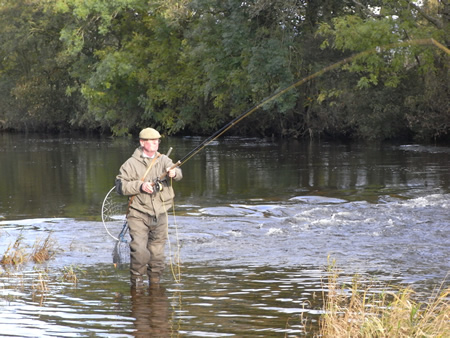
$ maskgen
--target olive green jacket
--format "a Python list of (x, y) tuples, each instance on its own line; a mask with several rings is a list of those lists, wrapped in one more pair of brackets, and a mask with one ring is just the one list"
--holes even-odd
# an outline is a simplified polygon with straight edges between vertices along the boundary
[[(165, 155), (159, 154), (155, 161), (151, 158), (143, 157), (143, 151), (141, 147), (138, 147), (130, 158), (122, 165), (116, 178), (116, 190), (119, 194), (127, 196), (131, 199), (130, 207), (153, 216), (157, 216), (165, 212), (171, 207), (174, 196), (174, 191), (170, 183), (172, 179), (167, 176), (161, 182), (163, 189), (158, 192), (155, 191), (151, 194), (146, 193), (141, 190), (141, 185), (146, 181), (155, 182), (162, 174), (166, 173), (167, 168), (172, 167), (174, 164), (170, 158)], [(182, 179), (182, 172), (180, 168), (176, 168), (176, 175), (173, 180), (178, 181)], [(145, 178), (143, 177), (150, 165), (151, 167)]]

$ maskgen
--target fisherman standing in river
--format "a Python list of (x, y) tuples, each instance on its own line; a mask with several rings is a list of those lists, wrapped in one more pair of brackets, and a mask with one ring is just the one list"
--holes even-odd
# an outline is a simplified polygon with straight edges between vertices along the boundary
[(171, 180), (182, 180), (182, 171), (172, 161), (169, 157), (158, 152), (161, 136), (159, 132), (152, 128), (145, 128), (139, 133), (140, 145), (133, 154), (121, 167), (116, 179), (116, 189), (118, 193), (129, 197), (129, 208), (127, 217), (131, 239), (130, 246), (130, 279), (132, 287), (143, 287), (146, 274), (148, 276), (150, 285), (158, 283), (165, 267), (165, 258), (164, 251), (166, 242), (168, 238), (168, 221), (167, 210), (171, 207), (174, 196)]

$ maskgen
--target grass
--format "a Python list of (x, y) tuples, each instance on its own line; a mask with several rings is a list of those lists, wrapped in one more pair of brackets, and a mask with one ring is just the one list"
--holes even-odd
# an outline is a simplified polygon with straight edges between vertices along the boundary
[(27, 260), (27, 255), (22, 245), (23, 236), (21, 235), (20, 234), (14, 243), (9, 245), (7, 249), (3, 255), (1, 261), (0, 259), (0, 264), (5, 265), (17, 265), (25, 263)]
[[(20, 234), (14, 242), (8, 246), (0, 261), (0, 265), (4, 267), (9, 266), (18, 266), (23, 265), (31, 261), (38, 264), (44, 263), (52, 258), (55, 252), (55, 243), (52, 239), (50, 233), (45, 239), (37, 238), (31, 249), (31, 253), (27, 252), (26, 247), (23, 243), (23, 236)], [(76, 284), (79, 281), (73, 266), (64, 267), (63, 271), (62, 280)], [(38, 272), (38, 279), (33, 287), (35, 289), (42, 291), (47, 291), (48, 289), (46, 281), (48, 278), (47, 273)]]
[[(31, 261), (34, 263), (41, 264), (51, 259), (55, 253), (55, 243), (52, 239), (50, 233), (44, 240), (40, 238), (36, 239), (31, 249), (31, 253), (27, 253), (27, 248), (23, 243), (23, 236), (19, 235), (13, 243), (9, 245), (2, 257), (0, 263), (4, 268), (8, 266), (13, 266), (17, 267), (25, 264)], [(79, 281), (74, 266), (67, 266), (63, 268), (62, 275), (62, 281), (71, 282), (75, 284)], [(38, 278), (35, 282), (32, 288), (41, 291), (48, 291), (47, 281), (48, 277), (47, 272), (38, 272)], [(84, 272), (80, 269), (76, 269), (80, 272)]]
[[(49, 276), (49, 272), (47, 268), (43, 269), (35, 267), (34, 272), (32, 275), (32, 279), (28, 278), (29, 274), (23, 274), (20, 270), (15, 272), (7, 271), (4, 277), (12, 281), (7, 283), (2, 283), (2, 288), (25, 291), (31, 291), (32, 301), (38, 302), (42, 307), (49, 293), (51, 293), (61, 285), (61, 281), (77, 284), (79, 280), (73, 267), (69, 266), (70, 267), (64, 267), (60, 276)], [(20, 296), (16, 294), (7, 292), (0, 297), (0, 301), (5, 300), (10, 303)], [(78, 272), (84, 272), (78, 269)], [(0, 271), (0, 277), (2, 274)]]
[[(10, 244), (0, 259), (0, 265), (7, 274), (8, 277), (15, 277), (18, 281), (15, 286), (24, 289), (24, 281), (22, 276), (9, 273), (9, 267), (19, 268), (23, 267), (30, 262), (37, 264), (45, 263), (53, 257), (55, 253), (55, 243), (49, 234), (45, 239), (39, 238), (35, 241), (31, 249), (24, 244), (22, 235), (18, 236), (14, 243)], [(44, 269), (36, 270), (35, 268), (36, 274), (32, 282), (31, 288), (33, 291), (33, 297), (35, 292), (41, 293), (41, 303), (45, 297), (42, 296), (49, 292), (50, 288), (49, 287), (50, 279), (48, 275), (48, 271)], [(72, 266), (63, 268), (61, 280), (77, 284), (78, 278), (74, 269)]]
[(38, 276), (37, 280), (34, 281), (32, 287), (33, 289), (42, 293), (44, 293), (49, 291), (48, 282), (49, 278), (47, 272), (48, 271), (37, 271)]
[(324, 337), (387, 337), (391, 338), (410, 337), (450, 337), (450, 288), (443, 288), (443, 284), (426, 302), (422, 303), (416, 300), (414, 291), (410, 288), (397, 288), (391, 287), (387, 290), (382, 291), (370, 285), (363, 285), (357, 277), (353, 279), (352, 284), (349, 288), (338, 283), (339, 274), (334, 262), (328, 267), (329, 278), (325, 286), (328, 291), (324, 296), (324, 313), (321, 317), (319, 324), (319, 336)]
[(43, 263), (51, 259), (55, 251), (54, 249), (55, 245), (54, 241), (51, 238), (51, 233), (44, 240), (37, 238), (32, 248), (31, 253), (28, 253), (26, 247), (23, 243), (23, 236), (20, 234), (17, 238), (14, 243), (10, 244), (1, 258), (0, 263), (2, 265), (16, 266), (27, 263), (31, 260), (35, 263)]
[[(319, 328), (312, 331), (318, 332), (315, 336), (336, 338), (345, 337), (377, 337), (381, 338), (426, 337), (440, 338), (450, 337), (450, 288), (443, 288), (444, 283), (425, 302), (419, 302), (416, 295), (412, 289), (408, 287), (402, 288), (362, 282), (356, 275), (350, 285), (339, 283), (339, 271), (334, 260), (328, 265), (327, 280), (323, 288), (323, 313), (319, 321)], [(52, 240), (50, 235), (44, 240), (40, 239), (36, 240), (29, 254), (24, 244), (22, 234), (7, 248), (0, 261), (1, 266), (19, 266), (31, 261), (40, 264), (52, 258), (55, 244)], [(40, 293), (42, 303), (45, 295), (49, 290), (49, 277), (47, 271), (42, 270), (37, 272), (37, 278), (33, 281), (32, 289)], [(78, 283), (77, 273), (84, 272), (79, 269), (70, 266), (63, 269), (61, 279), (66, 282)], [(295, 323), (306, 328), (307, 319), (301, 317), (300, 323)], [(287, 322), (288, 327), (294, 323)], [(20, 282), (15, 285), (20, 286)]]
[(68, 282), (72, 282), (70, 283), (76, 284), (78, 283), (78, 279), (77, 275), (73, 266), (66, 266), (65, 268), (64, 266), (62, 280)]
[(54, 253), (54, 242), (51, 238), (51, 234), (49, 234), (46, 239), (42, 240), (43, 239), (37, 239), (33, 247), (33, 250), (31, 255), (31, 259), (36, 263), (40, 264), (45, 262), (51, 259)]

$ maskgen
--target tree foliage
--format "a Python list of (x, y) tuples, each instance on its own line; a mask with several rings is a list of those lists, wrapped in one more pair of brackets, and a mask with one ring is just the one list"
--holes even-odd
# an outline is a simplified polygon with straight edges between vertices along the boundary
[[(0, 87), (5, 94), (0, 98), (0, 121), (2, 128), (42, 130), (78, 129), (125, 135), (150, 125), (168, 134), (210, 134), (235, 117), (300, 79), (311, 77), (309, 81), (269, 102), (231, 131), (243, 135), (291, 137), (322, 136), (385, 139), (419, 137), (425, 139), (446, 137), (450, 127), (448, 100), (448, 53), (422, 41), (432, 38), (448, 46), (448, 1), (429, 0), (420, 5), (408, 0), (341, 1), (335, 0), (262, 0), (242, 1), (195, 0), (187, 1), (101, 0), (5, 0), (0, 5)], [(311, 75), (355, 53), (359, 55), (342, 66), (315, 77)]]
[[(366, 9), (363, 16), (349, 15), (334, 18), (330, 23), (321, 23), (317, 33), (326, 37), (322, 46), (352, 52), (375, 51), (371, 53), (364, 53), (343, 68), (358, 75), (356, 98), (351, 94), (352, 99), (358, 99), (362, 94), (365, 104), (349, 108), (348, 115), (357, 122), (356, 129), (363, 137), (380, 138), (391, 138), (408, 131), (423, 139), (444, 137), (448, 135), (450, 123), (449, 94), (448, 80), (449, 76), (448, 51), (433, 47), (429, 39), (427, 44), (423, 44), (423, 39), (433, 38), (438, 41), (445, 41), (448, 37), (448, 17), (441, 15), (450, 9), (448, 2), (425, 1), (423, 7), (419, 7), (410, 1), (400, 0), (396, 1), (381, 1), (378, 14)], [(372, 130), (372, 136), (367, 132)]]
[(23, 0), (6, 0), (0, 6), (0, 61), (0, 86), (2, 94), (0, 98), (0, 120), (3, 125), (20, 129), (31, 130), (38, 129), (53, 130), (57, 129), (71, 119), (71, 112), (76, 111), (79, 106), (75, 96), (69, 96), (65, 95), (66, 88), (71, 84), (72, 80), (68, 73), (68, 64), (64, 58), (57, 55), (55, 51), (61, 50), (62, 46), (58, 38), (59, 33), (63, 26), (64, 20), (63, 16), (54, 17), (35, 1)]

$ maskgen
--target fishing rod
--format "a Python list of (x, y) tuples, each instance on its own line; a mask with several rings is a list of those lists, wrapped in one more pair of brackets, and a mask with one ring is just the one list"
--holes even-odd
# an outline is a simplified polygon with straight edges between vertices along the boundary
[[(338, 67), (350, 61), (357, 56), (362, 53), (346, 58), (327, 67), (326, 67), (319, 71), (296, 82), (285, 88), (273, 94), (256, 105), (235, 118), (213, 134), (207, 138), (183, 157), (174, 164), (169, 170), (182, 166), (186, 162), (208, 145), (226, 132), (245, 118), (263, 106), (268, 103), (294, 88), (299, 86), (308, 81), (330, 70)], [(168, 174), (164, 172), (159, 179), (161, 180)]]
[[(450, 54), (449, 49), (434, 39), (430, 38), (431, 39), (420, 39), (403, 42), (395, 43), (361, 52), (353, 55), (326, 67), (315, 73), (308, 76), (273, 94), (242, 114), (235, 118), (213, 134), (206, 139), (173, 165), (170, 169), (182, 166), (182, 165), (208, 145), (241, 121), (266, 104), (274, 100), (289, 91), (329, 71), (339, 67), (349, 62), (358, 57), (374, 53), (378, 53), (382, 50), (388, 50), (392, 48), (397, 47), (414, 44), (430, 45), (434, 45), (438, 48), (443, 50), (445, 53)], [(167, 175), (165, 174), (160, 178), (162, 179)]]

